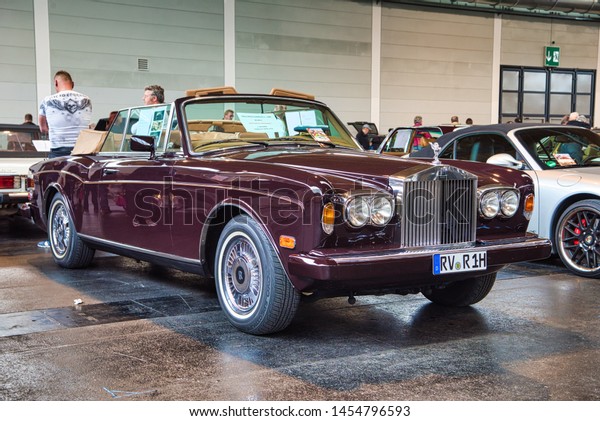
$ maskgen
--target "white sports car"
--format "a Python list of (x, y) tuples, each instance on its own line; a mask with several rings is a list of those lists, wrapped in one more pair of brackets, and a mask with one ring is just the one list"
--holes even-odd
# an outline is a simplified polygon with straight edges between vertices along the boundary
[[(600, 136), (589, 129), (573, 126), (518, 124), (500, 124), (484, 126), (475, 126), (443, 135), (437, 140), (440, 147), (439, 158), (456, 159), (486, 162), (524, 170), (532, 177), (536, 185), (535, 206), (528, 230), (552, 240), (554, 252), (558, 254), (566, 267), (576, 274), (587, 277), (600, 278)], [(419, 151), (411, 153), (409, 157), (434, 157), (434, 152), (430, 146)]]
[(0, 124), (0, 217), (11, 216), (17, 214), (24, 216), (29, 216), (29, 191), (32, 187), (28, 177), (29, 167), (47, 157), (48, 152), (43, 151), (47, 148), (47, 141), (39, 140), (41, 138), (39, 128), (35, 125), (18, 125)]

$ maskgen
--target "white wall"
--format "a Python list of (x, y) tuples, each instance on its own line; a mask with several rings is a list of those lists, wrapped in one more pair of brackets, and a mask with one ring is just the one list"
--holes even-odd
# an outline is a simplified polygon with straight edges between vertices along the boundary
[(30, 113), (37, 117), (36, 86), (33, 10), (32, 0), (1, 0), (0, 5), (0, 93), (0, 122), (21, 124), (25, 113)]
[(444, 9), (421, 9), (387, 3), (382, 19), (381, 102), (381, 127), (383, 131), (390, 127), (401, 125), (413, 125), (414, 115), (422, 115), (425, 124), (449, 124), (451, 115), (458, 115), (462, 124), (468, 116), (478, 123), (489, 123), (490, 117), (493, 39), (493, 15), (462, 12), (457, 14)]
[(272, 87), (281, 87), (313, 94), (326, 103), (346, 122), (351, 120), (368, 119), (370, 110), (371, 26), (371, 3), (342, 0), (312, 0), (308, 1), (286, 0), (237, 0), (236, 5), (236, 30), (237, 88), (241, 91), (268, 93)]
[[(477, 123), (493, 122), (492, 102), (499, 87), (494, 85), (494, 45), (499, 46), (500, 64), (541, 66), (543, 46), (554, 40), (561, 48), (561, 67), (595, 69), (598, 65), (599, 26), (594, 23), (502, 15), (501, 40), (494, 39), (494, 15), (426, 7), (420, 8), (381, 1), (381, 43), (378, 49), (372, 47), (373, 5), (372, 0), (227, 0), (235, 2), (235, 84), (239, 91), (265, 93), (275, 86), (311, 93), (330, 105), (343, 121), (368, 120), (379, 103), (380, 129), (412, 123), (414, 115), (421, 114), (427, 123), (446, 123), (454, 113), (463, 121), (470, 116)], [(76, 88), (92, 97), (95, 119), (106, 116), (112, 110), (141, 103), (143, 86), (160, 83), (165, 89), (167, 101), (182, 95), (187, 88), (224, 85), (224, 0), (124, 0), (117, 2), (94, 0), (47, 0), (50, 35), (50, 71), (47, 77), (49, 91), (55, 70), (66, 69), (75, 78)], [(0, 122), (21, 122), (25, 112), (37, 113), (33, 0), (1, 0), (0, 8)], [(371, 80), (379, 80), (370, 73), (372, 64), (380, 65), (380, 101), (371, 109)], [(149, 59), (149, 72), (137, 71), (137, 58)], [(372, 63), (374, 51), (381, 51), (381, 62)]]
[[(113, 110), (141, 103), (144, 85), (159, 84), (164, 88), (167, 102), (183, 95), (185, 90), (191, 88), (223, 85), (223, 0), (180, 0), (176, 2), (166, 2), (162, 0), (125, 0), (121, 2), (108, 3), (91, 0), (54, 0), (49, 3), (51, 61), (52, 73), (60, 69), (68, 70), (77, 84), (75, 89), (90, 96), (92, 100), (95, 120), (108, 114)], [(149, 59), (149, 71), (137, 71), (137, 58)], [(48, 75), (50, 84), (53, 75)]]
[(544, 65), (544, 47), (551, 45), (552, 40), (561, 48), (560, 67), (567, 68), (596, 69), (597, 63), (599, 28), (597, 23), (541, 19), (511, 16), (503, 18), (502, 37), (502, 47), (501, 60), (503, 65), (535, 66), (540, 67)]

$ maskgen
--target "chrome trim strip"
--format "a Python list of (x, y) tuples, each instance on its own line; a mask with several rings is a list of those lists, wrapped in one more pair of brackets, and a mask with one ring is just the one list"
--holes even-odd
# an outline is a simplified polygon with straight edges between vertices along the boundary
[[(190, 187), (194, 188), (219, 189), (256, 194), (262, 196), (275, 198), (297, 205), (303, 210), (305, 209), (304, 203), (300, 200), (291, 200), (290, 196), (277, 195), (267, 192), (238, 187), (230, 187), (221, 185), (194, 183), (181, 183), (172, 181), (171, 185), (174, 187)], [(73, 177), (83, 184), (88, 185), (103, 185), (126, 184), (162, 186), (165, 184), (160, 181), (124, 180), (91, 181), (85, 180), (78, 176), (63, 170), (58, 171), (52, 170), (47, 170), (45, 171), (41, 171), (35, 174), (50, 173), (57, 173), (67, 175)], [(303, 182), (299, 184), (305, 185)]]
[(198, 259), (192, 259), (174, 255), (166, 253), (158, 252), (154, 250), (146, 249), (138, 247), (125, 245), (121, 243), (114, 242), (109, 240), (101, 239), (89, 235), (83, 234), (77, 234), (81, 237), (86, 240), (108, 245), (117, 248), (121, 248), (129, 250), (143, 253), (150, 254), (163, 258), (174, 260), (182, 261), (182, 262), (201, 265), (201, 261)]
[(366, 255), (360, 254), (354, 254), (350, 256), (338, 255), (333, 256), (329, 255), (317, 255), (305, 254), (296, 256), (312, 259), (325, 259), (330, 260), (337, 264), (357, 262), (368, 262), (372, 261), (393, 260), (426, 256), (431, 256), (435, 253), (443, 253), (450, 252), (454, 253), (478, 251), (498, 251), (515, 249), (519, 250), (544, 246), (551, 246), (548, 239), (527, 239), (520, 242), (516, 242), (492, 245), (484, 245), (467, 247), (463, 246), (459, 247), (443, 247), (432, 249), (423, 249), (416, 251), (397, 250), (385, 253), (380, 252)]

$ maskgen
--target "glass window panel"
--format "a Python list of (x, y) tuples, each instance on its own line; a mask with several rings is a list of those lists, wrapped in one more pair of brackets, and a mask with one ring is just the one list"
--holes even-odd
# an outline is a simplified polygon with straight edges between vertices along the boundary
[(576, 111), (587, 116), (591, 115), (591, 96), (589, 95), (578, 95), (576, 99)]
[(564, 115), (570, 113), (571, 109), (571, 94), (552, 94), (550, 97), (550, 114), (559, 115)]
[(515, 71), (503, 71), (502, 91), (503, 90), (514, 90), (514, 91), (518, 90), (519, 86), (519, 72)]
[(518, 93), (512, 93), (504, 92), (502, 95), (502, 109), (501, 114), (518, 114)]
[(545, 94), (541, 93), (542, 94), (535, 94), (527, 93), (523, 95), (523, 114), (544, 114), (545, 104)]
[(546, 88), (546, 74), (539, 72), (524, 72), (524, 80), (523, 91), (530, 91), (545, 92)]
[(551, 92), (571, 92), (572, 88), (573, 74), (569, 73), (551, 73)]
[(592, 75), (588, 74), (578, 74), (577, 77), (577, 93), (591, 93), (592, 87)]
[(550, 117), (549, 122), (551, 124), (561, 124), (562, 120), (562, 117)]

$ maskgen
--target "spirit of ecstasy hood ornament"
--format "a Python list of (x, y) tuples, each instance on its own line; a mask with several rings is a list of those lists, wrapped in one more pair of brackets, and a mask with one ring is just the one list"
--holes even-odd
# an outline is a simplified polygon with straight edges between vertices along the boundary
[(439, 153), (441, 149), (441, 148), (437, 142), (434, 142), (430, 144), (430, 145), (434, 153), (434, 155), (432, 163), (435, 165), (439, 165), (442, 163), (441, 162), (438, 158)]

